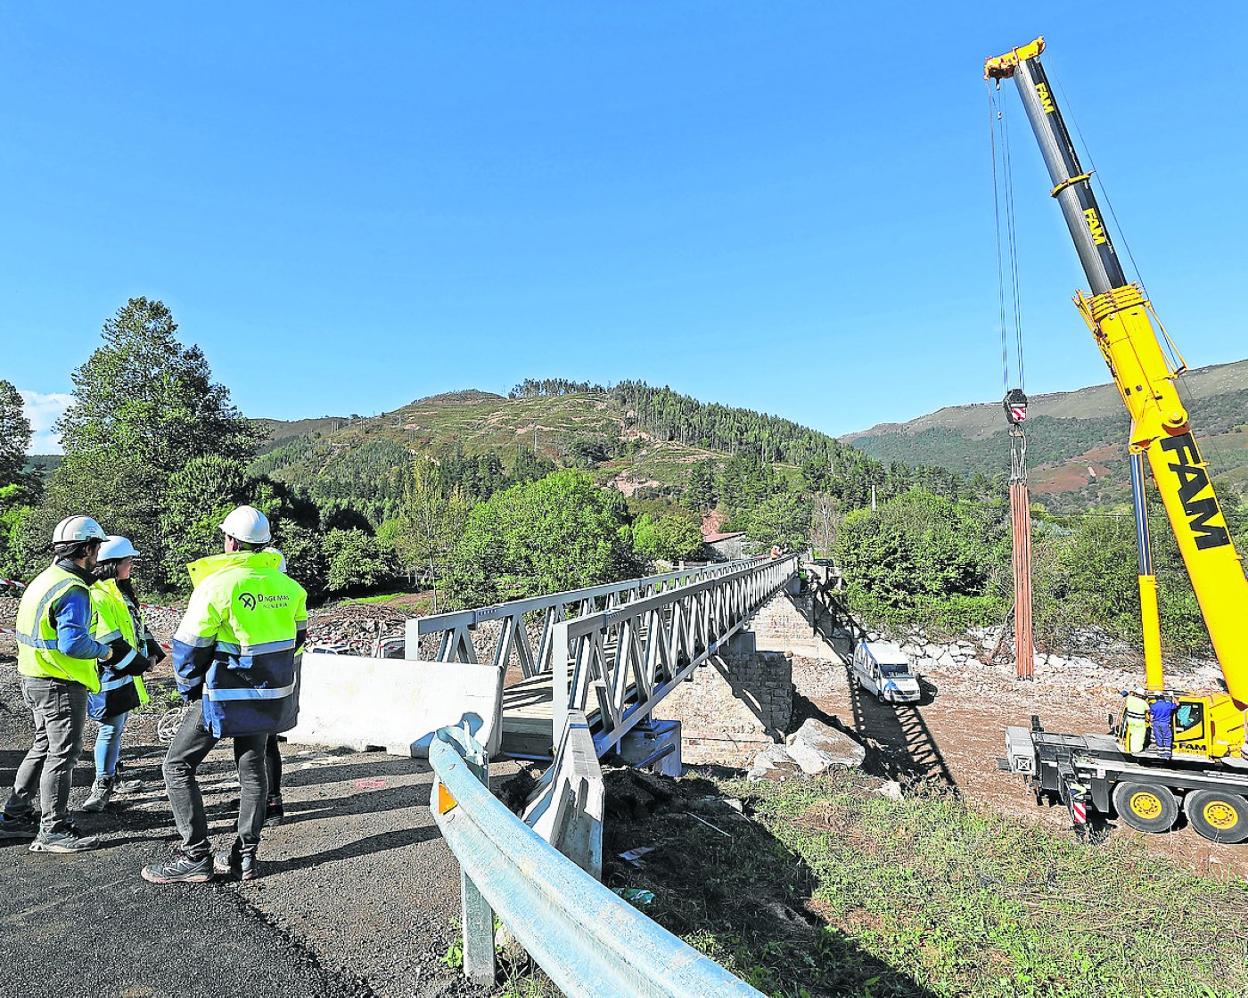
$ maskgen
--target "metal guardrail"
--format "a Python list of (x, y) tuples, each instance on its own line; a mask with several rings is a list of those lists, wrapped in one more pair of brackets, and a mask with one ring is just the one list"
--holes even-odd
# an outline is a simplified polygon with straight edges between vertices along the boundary
[[(438, 648), (433, 661), (479, 663), (471, 632), (482, 622), (498, 620), (503, 622), (488, 664), (505, 667), (515, 656), (526, 679), (550, 671), (553, 631), (556, 624), (572, 615), (581, 616), (626, 605), (662, 592), (734, 573), (745, 566), (760, 563), (763, 559), (755, 558), (688, 568), (666, 573), (472, 609), (427, 616), (407, 621), (405, 658), (419, 660), (420, 638), (432, 635), (438, 636)], [(529, 622), (540, 623), (540, 637), (535, 651), (529, 635)]]
[(490, 793), (486, 784), (487, 769), (482, 748), (462, 729), (439, 729), (429, 752), (435, 776), (430, 807), (446, 841), (461, 865), (464, 974), (482, 986), (495, 983), (493, 917), (494, 913), (561, 990), (569, 996), (707, 998), (711, 996), (760, 996), (755, 990), (645, 916), (546, 843)]
[(556, 623), (552, 630), (553, 694), (553, 732), (563, 731), (570, 711), (579, 710), (598, 717), (595, 743), (600, 757), (614, 747), (629, 730), (648, 717), (653, 709), (676, 685), (723, 646), (773, 594), (793, 578), (798, 568), (797, 554), (771, 560), (755, 560), (720, 576), (689, 584), (611, 609)]

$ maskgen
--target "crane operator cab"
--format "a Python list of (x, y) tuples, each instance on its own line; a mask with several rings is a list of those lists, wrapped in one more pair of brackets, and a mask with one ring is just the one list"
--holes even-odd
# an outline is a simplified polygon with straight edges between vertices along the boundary
[(875, 695), (879, 703), (918, 703), (922, 697), (918, 676), (912, 672), (909, 660), (897, 644), (889, 642), (878, 642), (859, 641), (855, 649), (853, 659), (854, 680), (865, 690)]

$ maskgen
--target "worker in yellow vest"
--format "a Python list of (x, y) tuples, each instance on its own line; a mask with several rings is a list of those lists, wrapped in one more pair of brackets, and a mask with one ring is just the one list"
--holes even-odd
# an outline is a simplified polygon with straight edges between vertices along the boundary
[(131, 581), (133, 562), (140, 555), (128, 538), (110, 535), (100, 547), (92, 574), (96, 581), (89, 592), (96, 615), (95, 638), (107, 644), (120, 638), (140, 653), (133, 662), (120, 666), (102, 666), (100, 692), (87, 695), (87, 715), (100, 723), (94, 750), (96, 777), (91, 792), (82, 808), (88, 812), (102, 812), (118, 788), (117, 773), (120, 760), (121, 740), (130, 711), (148, 702), (149, 698), (140, 673), (166, 656), (143, 622), (137, 596)]
[[(257, 874), (256, 853), (265, 817), (267, 786), (265, 759), (268, 736), (292, 729), (297, 722), (300, 661), (307, 627), (306, 591), (279, 570), (281, 553), (263, 550), (272, 538), (267, 517), (251, 506), (239, 506), (223, 520), (224, 553), (204, 558), (187, 566), (195, 589), (172, 643), (173, 663), (179, 692), (193, 704), (171, 742), (163, 768), (169, 798), (182, 845), (170, 861), (145, 867), (141, 876), (155, 884), (207, 882), (215, 873), (249, 881)], [(195, 777), (198, 766), (221, 738), (232, 738), (240, 785), (240, 800), (236, 839), (230, 849), (213, 857), (203, 803)]]
[(1137, 753), (1143, 750), (1147, 733), (1148, 703), (1138, 691), (1121, 690), (1120, 694), (1125, 698), (1125, 729), (1123, 737), (1124, 747), (1129, 753)]
[[(89, 596), (98, 550), (106, 535), (96, 521), (80, 514), (60, 521), (53, 534), (54, 562), (31, 582), (22, 596), (17, 615), (18, 666), (24, 699), (32, 713), (35, 732), (32, 746), (19, 766), (12, 791), (0, 820), (0, 838), (33, 837), (32, 852), (75, 853), (95, 848), (97, 840), (80, 834), (71, 820), (68, 807), (73, 769), (81, 752), (88, 694), (101, 690), (97, 662), (115, 666), (132, 663), (137, 653), (121, 639), (108, 645), (93, 637), (93, 612)], [(34, 801), (37, 791), (41, 818), (36, 825)]]

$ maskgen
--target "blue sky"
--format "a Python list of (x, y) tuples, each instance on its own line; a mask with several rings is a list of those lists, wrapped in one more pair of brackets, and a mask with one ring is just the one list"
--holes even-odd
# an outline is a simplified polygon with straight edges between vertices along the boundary
[[(157, 4), (9, 5), (0, 34), (0, 200), (0, 370), (48, 414), (98, 340), (100, 323), (132, 294), (163, 298), (247, 414), (281, 417), (385, 411), (427, 394), (470, 386), (503, 392), (525, 376), (662, 382), (702, 398), (776, 412), (837, 434), (1001, 393), (991, 183), (982, 59), (1045, 33), (1048, 67), (1089, 143), (1157, 307), (1194, 366), (1248, 356), (1231, 289), (1244, 286), (1246, 104), (1226, 44), (1248, 29), (1244, 5), (1100, 4), (567, 3)], [(1105, 380), (1105, 371), (1068, 297), (1084, 283), (1015, 94), (1011, 94), (1029, 392), (1065, 389)]]

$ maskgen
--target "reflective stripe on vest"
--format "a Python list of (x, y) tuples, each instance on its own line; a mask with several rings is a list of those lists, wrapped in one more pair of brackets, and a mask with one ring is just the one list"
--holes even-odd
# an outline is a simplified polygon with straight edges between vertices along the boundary
[(208, 688), (205, 692), (207, 699), (215, 701), (272, 700), (280, 699), (289, 696), (295, 691), (297, 683), (293, 683), (287, 686), (276, 688)]
[(96, 660), (92, 659), (75, 659), (58, 650), (56, 625), (51, 616), (52, 607), (57, 600), (75, 588), (80, 588), (89, 599), (91, 588), (82, 579), (54, 563), (43, 571), (29, 584), (20, 601), (15, 627), (18, 644), (18, 672), (24, 676), (60, 679), (82, 684), (91, 692), (98, 692), (99, 682)]

